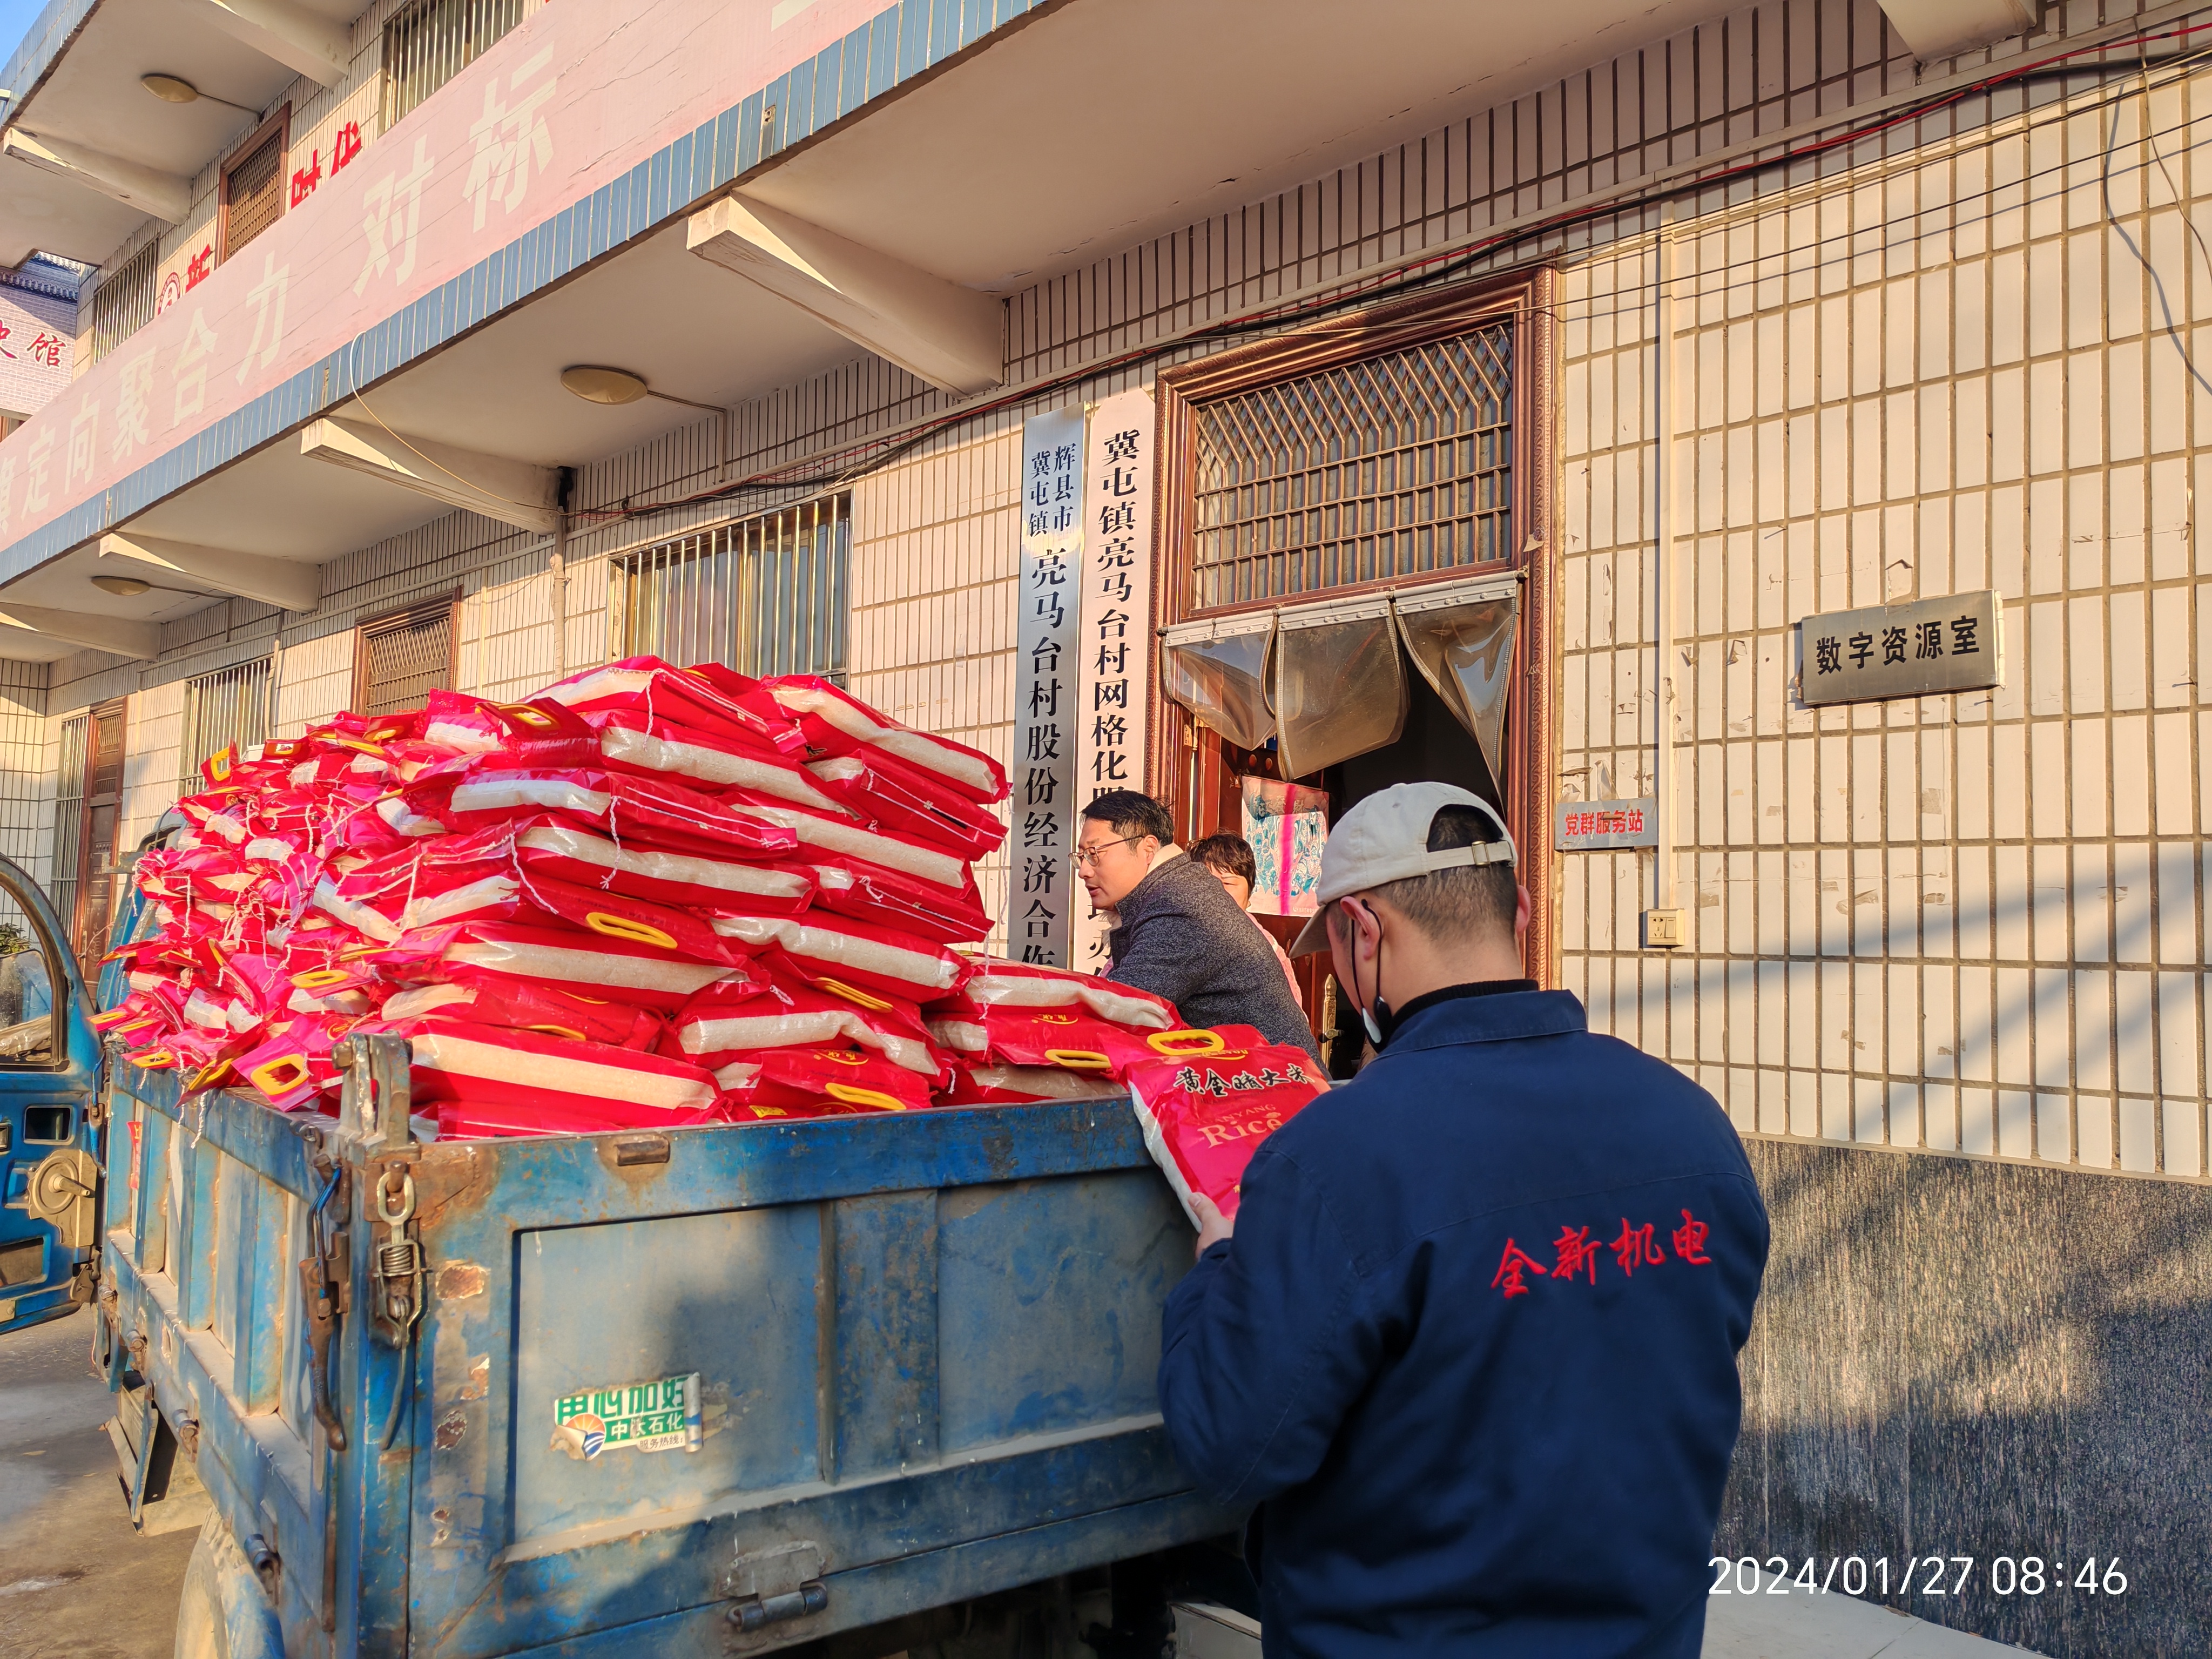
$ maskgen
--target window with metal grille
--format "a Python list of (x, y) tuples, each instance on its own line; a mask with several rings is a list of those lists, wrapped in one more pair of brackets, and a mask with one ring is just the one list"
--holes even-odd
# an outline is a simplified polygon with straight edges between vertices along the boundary
[(371, 717), (420, 708), (431, 690), (452, 686), (455, 601), (450, 597), (416, 605), (361, 624), (357, 636), (355, 711)]
[(516, 26), (531, 8), (532, 0), (417, 0), (393, 15), (384, 26), (383, 62), (386, 76), (384, 126), (388, 130)]
[(270, 661), (258, 659), (188, 680), (185, 685), (180, 752), (179, 793), (193, 793), (202, 786), (200, 768), (205, 761), (230, 744), (243, 747), (264, 741), (269, 732)]
[(222, 258), (229, 258), (276, 222), (284, 210), (289, 106), (270, 121), (223, 169)]
[(159, 265), (160, 240), (157, 237), (136, 252), (104, 282), (92, 297), (90, 356), (95, 362), (130, 337), (153, 317)]
[(842, 495), (653, 546), (617, 562), (612, 589), (612, 631), (623, 655), (654, 654), (682, 665), (713, 659), (749, 675), (814, 674), (842, 684), (846, 672), (851, 497)]
[(1193, 407), (1193, 610), (1233, 605), (1468, 566), (1512, 556), (1512, 321), (1505, 319), (1456, 334), (1205, 402)]

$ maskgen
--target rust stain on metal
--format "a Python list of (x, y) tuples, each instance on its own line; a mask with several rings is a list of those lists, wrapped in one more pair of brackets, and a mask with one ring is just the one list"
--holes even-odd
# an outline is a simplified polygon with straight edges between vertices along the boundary
[(497, 1146), (489, 1143), (468, 1143), (445, 1146), (434, 1144), (422, 1147), (412, 1170), (417, 1190), (417, 1226), (426, 1235), (443, 1222), (449, 1212), (465, 1212), (480, 1208), (495, 1189), (501, 1158)]
[(489, 1355), (476, 1357), (471, 1362), (467, 1382), (459, 1391), (457, 1397), (463, 1401), (488, 1398), (489, 1389)]
[(461, 1261), (452, 1261), (441, 1264), (435, 1279), (435, 1294), (440, 1300), (457, 1300), (483, 1295), (488, 1287), (488, 1270), (480, 1264)]
[(434, 1547), (449, 1542), (451, 1535), (450, 1526), (451, 1512), (447, 1508), (441, 1507), (433, 1510), (431, 1513), (434, 1528), (431, 1541)]
[(672, 1152), (672, 1136), (659, 1132), (632, 1132), (594, 1137), (594, 1150), (600, 1164), (638, 1194), (662, 1180), (670, 1169)]
[(467, 1425), (466, 1414), (459, 1408), (447, 1412), (437, 1420), (434, 1436), (434, 1446), (440, 1450), (449, 1450), (459, 1445), (464, 1437)]

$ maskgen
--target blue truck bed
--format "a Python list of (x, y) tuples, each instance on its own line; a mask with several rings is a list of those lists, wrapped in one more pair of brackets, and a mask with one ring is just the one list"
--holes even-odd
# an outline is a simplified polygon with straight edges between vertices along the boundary
[[(286, 1117), (233, 1094), (180, 1100), (174, 1074), (112, 1067), (101, 1313), (114, 1387), (150, 1382), (152, 1400), (276, 1611), (264, 1636), (289, 1656), (708, 1655), (766, 1650), (1231, 1530), (1238, 1520), (1193, 1494), (1166, 1445), (1153, 1395), (1163, 1298), (1190, 1261), (1191, 1234), (1121, 1099), (619, 1134), (404, 1145), (392, 1110), (379, 1132), (368, 1099), (393, 1085), (361, 1060), (341, 1119)], [(374, 1277), (394, 1237), (369, 1211), (411, 1181), (415, 1211), (398, 1242), (420, 1246), (420, 1318), (404, 1326), (383, 1316), (416, 1282)], [(338, 1290), (324, 1404), (337, 1433), (318, 1423), (312, 1259)], [(236, 1628), (222, 1652), (256, 1645)]]

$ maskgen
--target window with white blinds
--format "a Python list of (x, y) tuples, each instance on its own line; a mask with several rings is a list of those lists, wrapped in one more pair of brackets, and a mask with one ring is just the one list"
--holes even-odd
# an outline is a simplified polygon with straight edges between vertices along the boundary
[(752, 676), (811, 673), (842, 684), (846, 673), (851, 497), (842, 495), (655, 545), (617, 561), (611, 592), (611, 631), (622, 655), (657, 655), (680, 665), (712, 659)]
[(243, 747), (264, 741), (269, 734), (270, 660), (258, 659), (188, 680), (185, 684), (180, 748), (179, 793), (191, 793), (202, 787), (201, 764), (229, 744)]

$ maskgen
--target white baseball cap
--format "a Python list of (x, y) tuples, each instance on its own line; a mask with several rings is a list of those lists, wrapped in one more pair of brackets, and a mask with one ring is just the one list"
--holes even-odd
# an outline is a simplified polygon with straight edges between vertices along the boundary
[[(1506, 862), (1517, 865), (1517, 853), (1504, 821), (1489, 804), (1465, 789), (1439, 781), (1398, 784), (1361, 799), (1332, 828), (1323, 850), (1317, 890), (1317, 908), (1290, 949), (1294, 957), (1328, 950), (1326, 921), (1329, 908), (1342, 897), (1444, 869)], [(1439, 810), (1455, 805), (1475, 808), (1496, 823), (1500, 840), (1431, 852), (1427, 846), (1431, 826)]]

